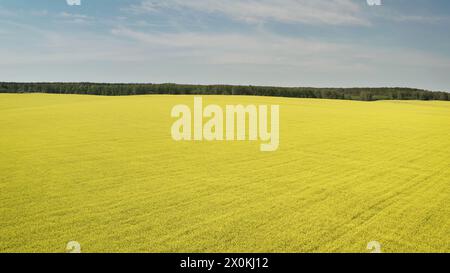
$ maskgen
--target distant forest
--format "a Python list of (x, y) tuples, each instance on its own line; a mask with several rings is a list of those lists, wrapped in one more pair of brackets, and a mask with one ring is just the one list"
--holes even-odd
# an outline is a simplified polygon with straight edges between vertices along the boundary
[(450, 94), (445, 92), (434, 92), (425, 90), (408, 88), (323, 88), (301, 87), (281, 87), (259, 86), (217, 85), (198, 85), (176, 84), (167, 83), (165, 84), (119, 84), (97, 83), (18, 83), (2, 82), (0, 85), (0, 93), (41, 93), (64, 94), (82, 94), (91, 95), (114, 96), (158, 94), (168, 94), (179, 95), (183, 94), (202, 95), (238, 95), (261, 96), (269, 96), (303, 98), (334, 99), (371, 101), (380, 100), (440, 100), (449, 101)]

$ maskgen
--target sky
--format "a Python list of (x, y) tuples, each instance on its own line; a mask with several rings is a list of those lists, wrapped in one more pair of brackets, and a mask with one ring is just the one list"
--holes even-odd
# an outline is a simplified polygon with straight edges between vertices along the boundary
[(0, 81), (41, 82), (114, 82), (224, 84), (332, 87), (371, 87), (394, 86), (420, 88), (437, 91), (450, 91), (450, 0), (381, 0), (381, 5), (369, 5), (366, 0), (120, 0), (81, 0), (81, 5), (68, 5), (79, 0), (0, 0)]

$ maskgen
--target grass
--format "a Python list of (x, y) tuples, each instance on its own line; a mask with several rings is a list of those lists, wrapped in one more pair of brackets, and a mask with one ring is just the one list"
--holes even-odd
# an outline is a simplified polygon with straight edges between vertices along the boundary
[(173, 121), (169, 112), (176, 103), (193, 104), (193, 96), (145, 96), (113, 97), (31, 94), (0, 94), (0, 252), (64, 252), (68, 241), (79, 241), (83, 252), (367, 252), (367, 243), (374, 240), (382, 243), (382, 252), (450, 252), (450, 102), (382, 101), (373, 102), (220, 96), (203, 97), (204, 104), (280, 104), (280, 149), (272, 154), (259, 152), (259, 142), (174, 142), (169, 134)]

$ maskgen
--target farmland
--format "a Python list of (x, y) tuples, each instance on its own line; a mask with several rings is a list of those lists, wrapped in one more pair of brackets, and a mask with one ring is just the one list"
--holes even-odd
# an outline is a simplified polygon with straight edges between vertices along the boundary
[(227, 104), (280, 104), (280, 144), (277, 152), (265, 153), (259, 151), (259, 143), (246, 141), (222, 142), (175, 142), (170, 135), (172, 106), (179, 104), (192, 104), (193, 96), (154, 95), (118, 97), (44, 94), (0, 94), (0, 252), (64, 252), (68, 241), (79, 241), (83, 252), (367, 252), (367, 242), (379, 241), (383, 252), (450, 252), (450, 103), (446, 101), (378, 101), (372, 102), (241, 96), (203, 96), (204, 103)]

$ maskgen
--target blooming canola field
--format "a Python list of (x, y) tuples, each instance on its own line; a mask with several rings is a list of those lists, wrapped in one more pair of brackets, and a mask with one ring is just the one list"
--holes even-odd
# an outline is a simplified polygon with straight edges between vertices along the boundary
[(258, 141), (175, 141), (171, 136), (171, 126), (175, 120), (170, 111), (176, 104), (193, 105), (194, 96), (155, 95), (114, 97), (42, 94), (0, 94), (0, 252), (65, 252), (69, 241), (78, 241), (83, 252), (368, 252), (367, 244), (373, 241), (380, 242), (382, 252), (450, 252), (450, 103), (442, 101), (381, 101), (371, 102), (240, 96), (203, 96), (203, 104), (234, 105), (279, 105), (279, 146), (275, 152), (260, 152)]

